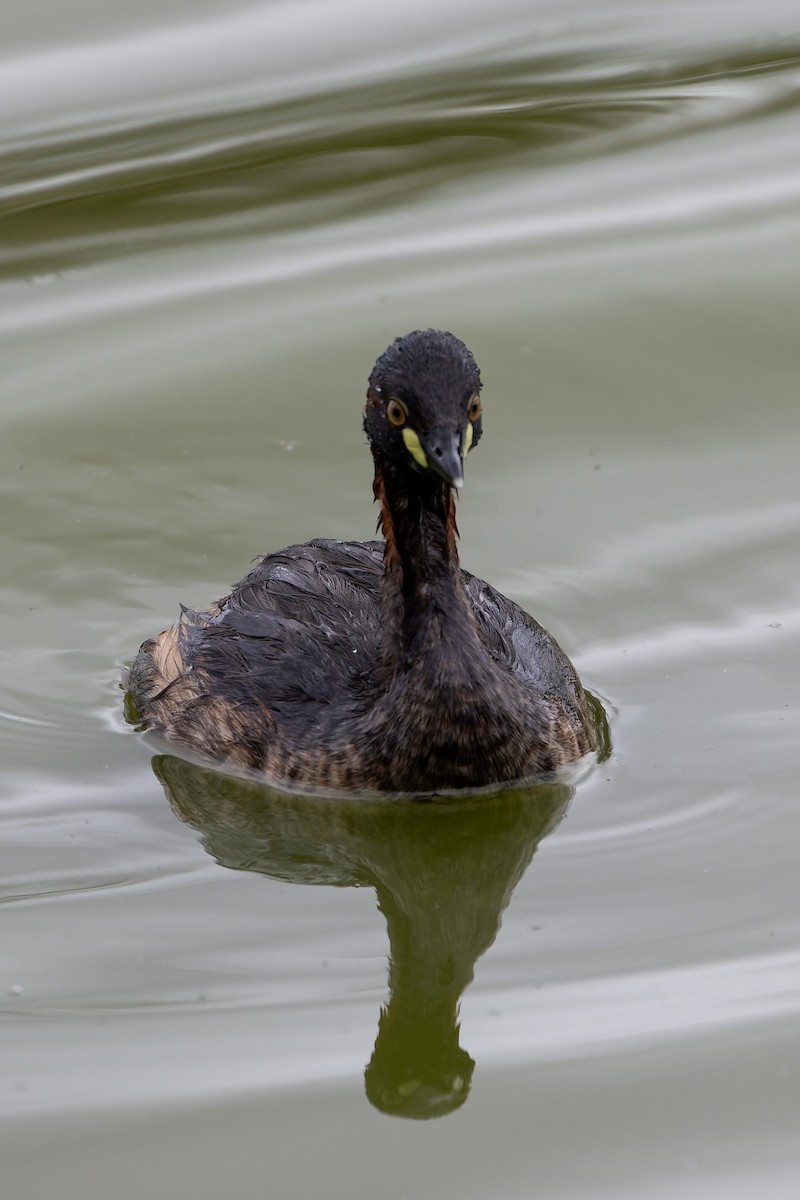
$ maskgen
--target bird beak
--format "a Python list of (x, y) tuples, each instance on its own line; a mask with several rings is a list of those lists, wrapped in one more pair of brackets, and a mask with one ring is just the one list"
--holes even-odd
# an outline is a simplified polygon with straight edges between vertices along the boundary
[(429, 468), (439, 475), (452, 487), (459, 488), (463, 486), (463, 437), (461, 429), (448, 426), (436, 428), (426, 433), (419, 432), (419, 440), (426, 456)]

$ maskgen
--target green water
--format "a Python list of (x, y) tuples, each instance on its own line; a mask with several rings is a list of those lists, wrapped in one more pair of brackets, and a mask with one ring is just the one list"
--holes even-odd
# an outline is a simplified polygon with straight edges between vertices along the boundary
[[(3, 671), (0, 681), (0, 861), (2, 877), (0, 1137), (4, 1196), (263, 1197), (717, 1198), (796, 1195), (800, 960), (796, 792), (800, 670), (798, 338), (800, 14), (785, 0), (586, 4), (266, 4), (229, 11), (214, 4), (60, 7), (43, 0), (10, 14), (0, 69), (0, 453)], [(143, 638), (222, 594), (257, 554), (315, 536), (372, 537), (375, 520), (359, 413), (372, 361), (396, 334), (428, 325), (450, 328), (472, 347), (484, 377), (485, 435), (470, 462), (459, 510), (463, 563), (524, 605), (555, 634), (611, 715), (614, 754), (576, 782), (451, 806), (294, 802), (182, 763), (124, 724), (118, 678)]]

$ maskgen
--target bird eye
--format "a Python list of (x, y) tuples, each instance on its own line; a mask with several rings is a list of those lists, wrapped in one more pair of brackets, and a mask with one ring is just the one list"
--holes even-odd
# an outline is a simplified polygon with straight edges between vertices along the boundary
[(482, 403), (480, 398), (478, 395), (474, 395), (471, 399), (468, 406), (468, 417), (471, 422), (476, 422), (482, 413)]
[(388, 403), (386, 411), (389, 421), (398, 428), (402, 427), (405, 423), (407, 418), (407, 414), (403, 405), (397, 399), (391, 398)]

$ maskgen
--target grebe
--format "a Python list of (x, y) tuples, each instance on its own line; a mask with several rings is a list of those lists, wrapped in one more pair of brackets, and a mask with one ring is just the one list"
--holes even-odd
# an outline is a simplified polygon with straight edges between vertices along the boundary
[(302, 789), (413, 793), (480, 787), (549, 773), (594, 749), (595, 737), (586, 698), (574, 667), (552, 637), (520, 607), (459, 567), (454, 490), (462, 487), (464, 459), (482, 436), (481, 378), (471, 351), (451, 333), (426, 329), (396, 339), (378, 359), (369, 378), (364, 424), (374, 461), (374, 490), (384, 542), (316, 540), (268, 555), (226, 596), (203, 613), (184, 609), (176, 625), (143, 644), (126, 680), (140, 722), (196, 753), (265, 775), (280, 786)]

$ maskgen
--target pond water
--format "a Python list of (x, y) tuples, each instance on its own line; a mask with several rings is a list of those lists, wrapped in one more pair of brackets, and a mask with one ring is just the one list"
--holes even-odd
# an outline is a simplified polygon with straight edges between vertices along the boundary
[[(800, 670), (799, 495), (800, 12), (794, 0), (523, 3), (327, 3), (62, 5), (36, 0), (8, 14), (0, 72), (2, 625), (0, 847), (2, 890), (0, 1145), (8, 1198), (105, 1196), (406, 1198), (795, 1197), (800, 1176), (800, 904), (797, 781)], [(143, 638), (171, 623), (181, 602), (202, 608), (244, 573), (255, 554), (315, 536), (372, 537), (375, 518), (359, 412), (371, 363), (394, 335), (427, 325), (452, 329), (472, 347), (484, 375), (485, 433), (459, 502), (463, 563), (532, 611), (558, 638), (610, 715), (614, 753), (571, 783), (427, 805), (291, 799), (182, 761), (124, 724), (119, 677)]]

